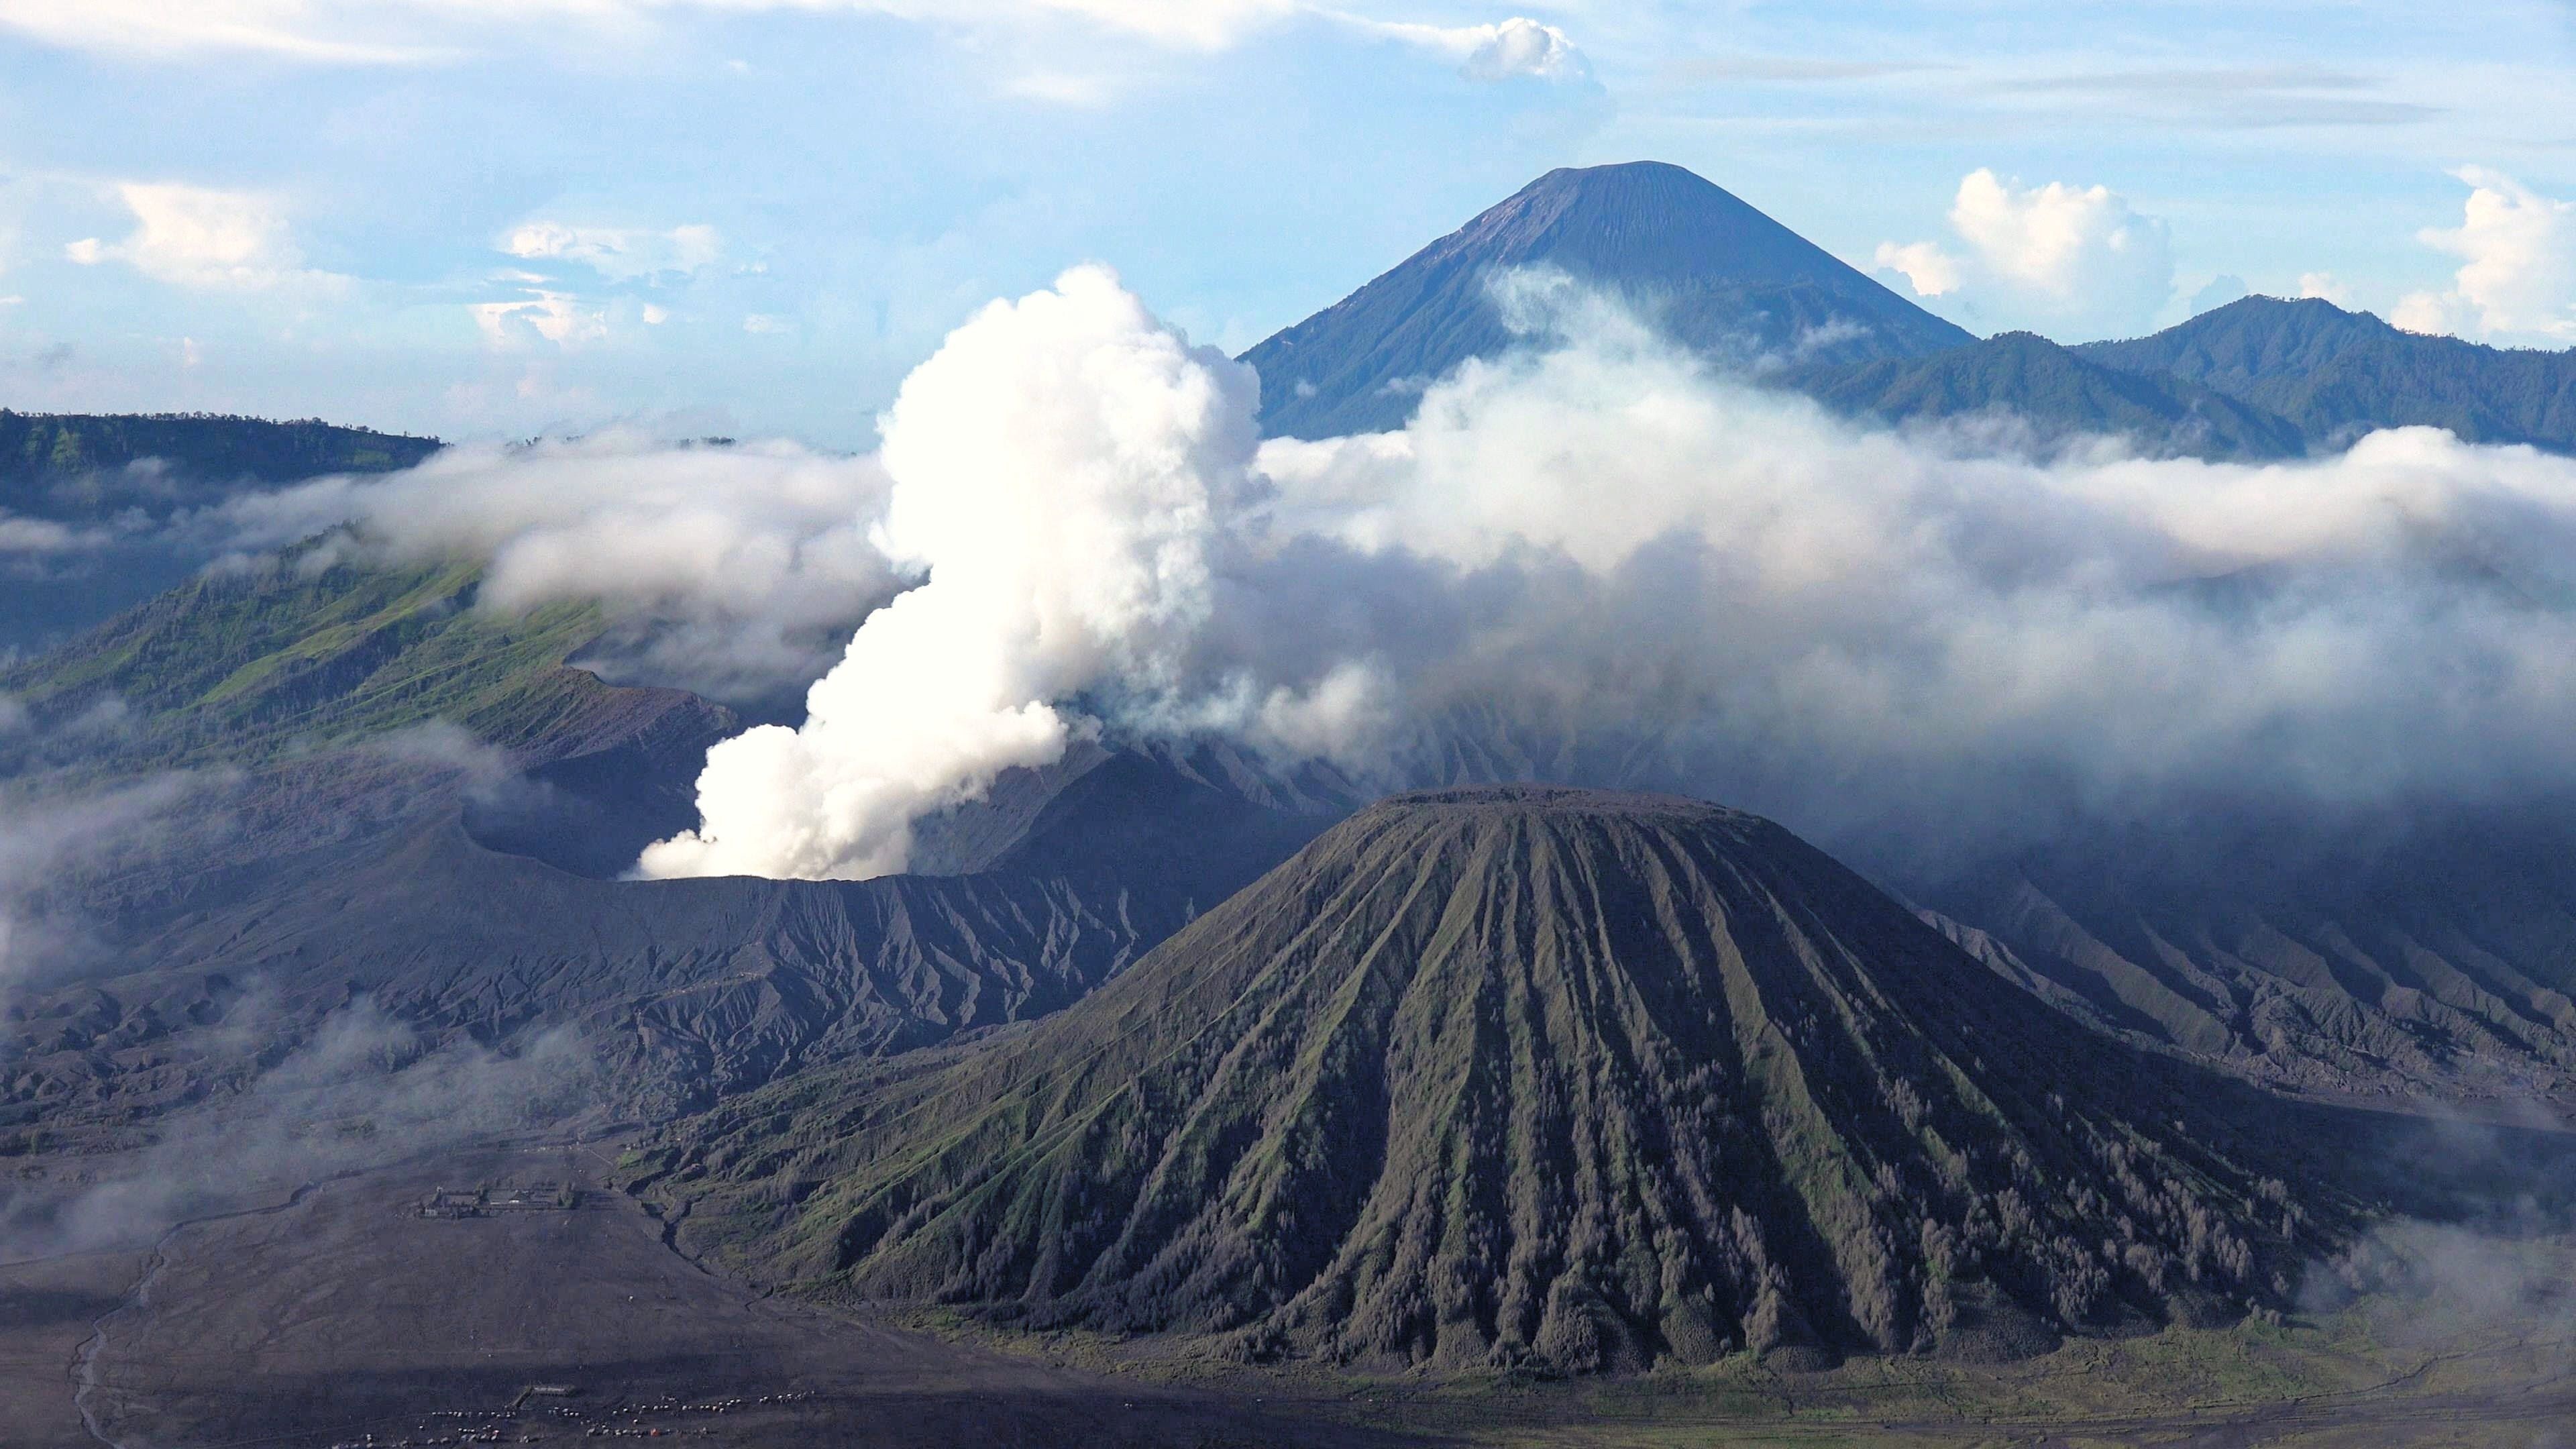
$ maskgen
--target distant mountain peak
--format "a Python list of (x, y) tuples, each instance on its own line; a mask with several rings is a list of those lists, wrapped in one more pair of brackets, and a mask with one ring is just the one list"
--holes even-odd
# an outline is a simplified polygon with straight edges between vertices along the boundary
[(1492, 357), (1527, 343), (1506, 326), (1489, 293), (1494, 276), (1518, 267), (1548, 266), (1621, 295), (1682, 345), (1734, 364), (1789, 357), (1816, 363), (1852, 363), (1929, 353), (1970, 342), (1969, 334), (1923, 310), (1799, 236), (1733, 194), (1679, 166), (1646, 161), (1551, 171), (1328, 309), (1268, 339), (1244, 355), (1263, 375), (1264, 423), (1272, 434), (1317, 437), (1401, 426), (1426, 382), (1443, 376), (1471, 357)]
[(1731, 193), (1683, 168), (1655, 161), (1552, 170), (1441, 241), (1433, 250), (1479, 251), (1490, 264), (1541, 260), (1628, 283), (1654, 278), (1688, 280), (1713, 276), (1825, 279), (1849, 269)]

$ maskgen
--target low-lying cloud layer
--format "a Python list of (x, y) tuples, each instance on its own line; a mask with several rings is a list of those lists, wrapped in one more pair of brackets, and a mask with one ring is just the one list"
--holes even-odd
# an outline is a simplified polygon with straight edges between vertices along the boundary
[(2257, 467), (2134, 458), (2113, 443), (2044, 459), (1979, 452), (1967, 438), (1866, 431), (1713, 372), (1598, 302), (1558, 295), (1549, 345), (1439, 382), (1404, 432), (1316, 443), (1255, 441), (1250, 373), (1167, 330), (1104, 271), (1077, 269), (1049, 291), (986, 310), (915, 374), (886, 424), (887, 547), (931, 580), (867, 621), (798, 729), (768, 728), (718, 746), (700, 783), (701, 829), (646, 853), (645, 874), (869, 875), (903, 868), (912, 818), (983, 790), (1002, 768), (1050, 761), (1086, 730), (1238, 732), (1285, 758), (1321, 755), (1392, 784), (1419, 768), (1426, 742), (1470, 715), (1534, 737), (1648, 747), (1655, 775), (1843, 841), (1897, 822), (1970, 836), (2037, 827), (2075, 813), (2141, 818), (2178, 794), (2366, 804), (2420, 793), (2461, 800), (2570, 781), (2563, 741), (2576, 710), (2576, 463), (2522, 449), (2476, 448), (2422, 429), (2384, 432), (2329, 460)]
[(789, 444), (676, 448), (622, 433), (575, 441), (446, 450), (414, 470), (381, 477), (334, 477), (228, 504), (221, 530), (236, 547), (276, 547), (350, 523), (360, 550), (406, 561), (465, 556), (490, 561), (479, 600), (487, 607), (514, 611), (561, 599), (603, 602), (633, 639), (601, 672), (683, 685), (726, 696), (799, 687), (826, 669), (856, 622), (896, 592), (900, 578), (867, 531), (883, 514), (888, 483), (876, 460), (821, 455)]
[(259, 1063), (259, 1069), (197, 1109), (162, 1119), (148, 1148), (103, 1162), (90, 1185), (28, 1192), (0, 1203), (0, 1261), (20, 1261), (146, 1243), (178, 1221), (282, 1196), (296, 1185), (515, 1132), (563, 1129), (595, 1101), (602, 1083), (597, 1062), (573, 1031), (564, 1027), (533, 1035), (505, 1053), (468, 1042), (430, 1041), (362, 995), (305, 1028), (285, 1019), (254, 985), (194, 1049), (222, 1062)]
[[(860, 877), (905, 869), (913, 823), (1089, 736), (1235, 735), (1285, 762), (1320, 757), (1388, 788), (1468, 768), (1685, 789), (1760, 811), (1871, 860), (2008, 844), (2083, 823), (2152, 821), (2183, 802), (2368, 808), (2415, 798), (2467, 804), (2576, 785), (2563, 747), (2576, 702), (2576, 461), (2414, 429), (2377, 433), (2337, 457), (2259, 467), (2137, 458), (2109, 439), (2035, 455), (1987, 432), (1870, 430), (1713, 368), (1560, 277), (1504, 278), (1498, 293), (1532, 345), (1433, 383), (1404, 431), (1318, 442), (1259, 439), (1251, 370), (1181, 338), (1100, 268), (975, 317), (905, 384), (873, 457), (829, 457), (789, 445), (669, 447), (632, 436), (448, 452), (402, 475), (331, 479), (237, 500), (174, 525), (241, 548), (271, 548), (346, 525), (340, 556), (485, 560), (484, 608), (596, 600), (609, 621), (594, 663), (611, 677), (757, 700), (808, 692), (801, 726), (761, 728), (716, 748), (699, 783), (700, 827), (646, 851), (641, 873)], [(28, 748), (0, 718), (0, 757)]]
[[(82, 875), (150, 859), (171, 845), (174, 821), (182, 810), (194, 810), (193, 824), (206, 831), (228, 776), (167, 774), (102, 789), (52, 798), (0, 798), (0, 1007), (8, 1006), (21, 988), (85, 964), (95, 951), (90, 922), (64, 884)], [(28, 733), (22, 710), (0, 695), (0, 765), (6, 765), (12, 737)]]

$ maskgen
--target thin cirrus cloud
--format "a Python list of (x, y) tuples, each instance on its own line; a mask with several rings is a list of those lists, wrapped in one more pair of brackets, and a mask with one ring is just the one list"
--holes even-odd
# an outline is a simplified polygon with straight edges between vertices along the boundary
[(1898, 62), (1773, 55), (1736, 55), (1676, 61), (1663, 68), (1659, 77), (1668, 86), (1685, 87), (1731, 83), (1784, 84), (1821, 84), (1864, 81), (1960, 68), (1953, 64), (1909, 60)]
[(2381, 78), (2312, 65), (2115, 70), (1997, 80), (1989, 88), (2000, 99), (2027, 97), (2165, 124), (2237, 129), (2292, 127), (2401, 126), (2428, 122), (2444, 114), (2444, 106), (2384, 95), (2389, 83)]
[(724, 253), (722, 238), (714, 227), (700, 224), (683, 225), (666, 230), (574, 225), (540, 219), (517, 226), (500, 239), (499, 251), (526, 261), (568, 261), (582, 264), (606, 279), (617, 281), (696, 271), (720, 261)]
[(2576, 339), (2576, 204), (2543, 196), (2506, 174), (2482, 167), (2465, 167), (2453, 174), (2471, 187), (2461, 227), (2420, 232), (2421, 242), (2462, 260), (2448, 290), (2413, 293), (2402, 300), (2390, 320), (2409, 331), (2564, 345)]
[(348, 64), (404, 63), (434, 58), (435, 52), (419, 45), (371, 37), (311, 0), (192, 0), (181, 5), (162, 0), (0, 0), (0, 26), (51, 44), (82, 50), (159, 57), (205, 52), (257, 52), (306, 62)]
[(2168, 228), (2161, 219), (2134, 211), (2127, 199), (2101, 185), (2081, 187), (2055, 181), (2029, 188), (1982, 167), (1962, 179), (1949, 214), (1955, 246), (1938, 242), (1882, 243), (1874, 257), (1879, 269), (1901, 275), (1917, 296), (1945, 302), (1979, 323), (2036, 327), (2056, 333), (2104, 335), (2146, 323), (2172, 294), (2174, 265)]
[[(106, 0), (0, 0), (0, 25), (50, 44), (90, 51), (161, 58), (230, 50), (323, 64), (424, 64), (454, 59), (472, 48), (476, 31), (500, 23), (561, 23), (630, 28), (684, 12), (737, 13), (779, 11), (866, 14), (974, 30), (1063, 18), (1173, 47), (1213, 50), (1233, 45), (1254, 31), (1307, 13), (1349, 18), (1301, 0), (382, 0), (362, 7), (307, 0)], [(1570, 75), (1583, 63), (1561, 31), (1523, 17), (1486, 26), (1448, 27), (1364, 21), (1436, 50), (1455, 53), (1471, 79)]]

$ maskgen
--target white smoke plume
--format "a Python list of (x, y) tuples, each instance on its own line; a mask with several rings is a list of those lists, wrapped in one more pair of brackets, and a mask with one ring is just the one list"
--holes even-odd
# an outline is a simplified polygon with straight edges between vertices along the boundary
[(1106, 273), (1089, 269), (968, 323), (908, 384), (886, 424), (887, 550), (930, 579), (870, 619), (812, 698), (804, 727), (763, 729), (717, 748), (699, 784), (703, 828), (648, 851), (642, 873), (864, 876), (903, 868), (910, 820), (982, 791), (1001, 769), (1051, 760), (1098, 719), (1122, 731), (1235, 730), (1283, 754), (1319, 753), (1393, 783), (1418, 767), (1420, 742), (1466, 713), (1564, 737), (1651, 740), (1661, 779), (1769, 813), (1831, 841), (1885, 820), (2150, 810), (2175, 793), (2206, 790), (2365, 803), (2424, 791), (2455, 799), (2576, 781), (2564, 743), (2576, 711), (2576, 462), (2416, 429), (2382, 433), (2331, 459), (2257, 467), (2143, 459), (2108, 441), (2040, 458), (1978, 452), (1963, 437), (1868, 430), (1717, 374), (1596, 301), (1524, 286), (1519, 304), (1558, 334), (1544, 347), (1440, 381), (1402, 433), (1255, 448), (1251, 378), (1160, 325)]
[(235, 548), (273, 548), (350, 523), (361, 549), (408, 562), (458, 556), (489, 560), (480, 604), (508, 612), (564, 599), (602, 602), (639, 637), (603, 674), (680, 684), (727, 696), (805, 684), (826, 668), (853, 626), (899, 587), (898, 577), (867, 533), (886, 507), (887, 481), (875, 459), (821, 455), (787, 443), (715, 447), (674, 446), (627, 432), (514, 448), (451, 448), (408, 471), (377, 477), (335, 477), (231, 502), (220, 521)]
[(880, 542), (891, 557), (929, 572), (929, 581), (866, 620), (841, 663), (812, 688), (802, 728), (762, 727), (715, 748), (699, 784), (702, 828), (649, 848), (639, 865), (645, 875), (869, 876), (904, 868), (913, 818), (979, 793), (1005, 768), (1053, 763), (1079, 728), (1055, 703), (1108, 677), (1145, 692), (1177, 686), (1179, 655), (1216, 609), (1212, 543), (1220, 514), (1239, 507), (1256, 441), (1253, 374), (1161, 326), (1103, 269), (1069, 271), (1052, 290), (986, 308), (908, 379), (883, 424), (883, 465), (895, 484)]

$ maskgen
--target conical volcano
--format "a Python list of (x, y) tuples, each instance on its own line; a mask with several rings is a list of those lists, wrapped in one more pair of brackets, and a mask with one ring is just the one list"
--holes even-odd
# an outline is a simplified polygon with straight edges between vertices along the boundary
[(659, 1150), (656, 1190), (692, 1202), (685, 1230), (758, 1274), (857, 1295), (963, 1305), (1011, 1322), (1201, 1336), (1236, 1356), (1590, 1371), (1707, 1360), (1735, 1351), (2041, 1347), (2059, 1331), (2142, 1323), (2277, 1294), (2311, 1227), (2182, 1070), (2102, 1040), (2003, 982), (1860, 878), (1772, 823), (1695, 801), (1528, 787), (1491, 787), (1404, 795), (1360, 813), (1185, 929), (1086, 1001), (1017, 1035), (903, 1075), (803, 1077), (704, 1118)]
[(1314, 438), (1401, 426), (1423, 389), (1471, 357), (1496, 357), (1520, 344), (1491, 293), (1496, 280), (1521, 268), (1559, 272), (1616, 296), (1680, 344), (1729, 364), (1784, 362), (1818, 366), (1922, 355), (1971, 342), (1970, 334), (1914, 305), (1732, 194), (1679, 166), (1642, 162), (1551, 171), (1331, 307), (1274, 335), (1243, 356), (1261, 373), (1263, 426), (1274, 435)]

